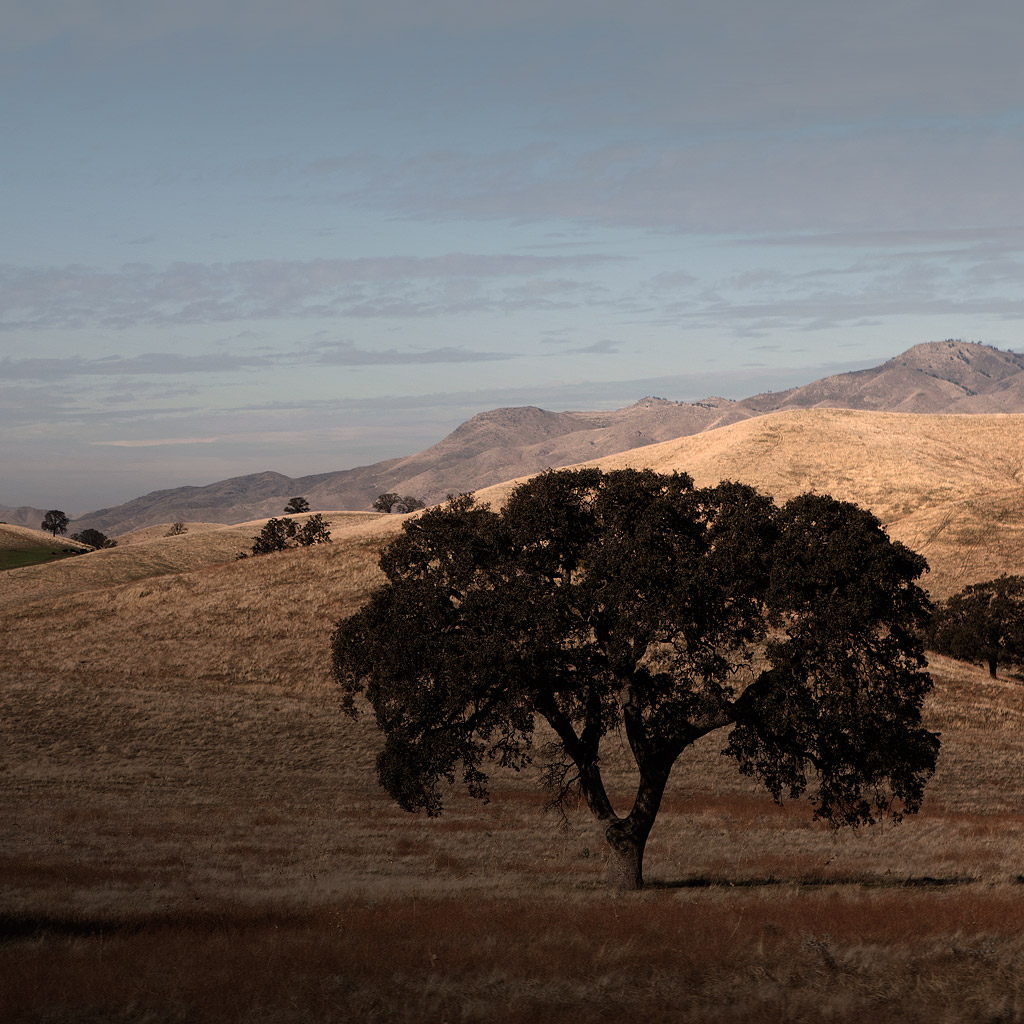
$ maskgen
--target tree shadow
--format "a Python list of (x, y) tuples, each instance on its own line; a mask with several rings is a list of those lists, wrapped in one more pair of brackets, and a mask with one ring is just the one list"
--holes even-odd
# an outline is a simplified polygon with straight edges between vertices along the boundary
[[(739, 877), (699, 875), (678, 879), (665, 879), (645, 880), (644, 889), (750, 888), (789, 887), (808, 889), (848, 886), (889, 889), (912, 888), (939, 888), (972, 884), (981, 880), (979, 876), (960, 875), (946, 876), (935, 876), (927, 875), (906, 877), (863, 875), (816, 877), (795, 877), (765, 876)], [(1018, 876), (1016, 882), (1024, 884), (1024, 876)]]
[(105, 916), (74, 913), (34, 913), (0, 912), (0, 942), (52, 937), (75, 938), (124, 936), (157, 931), (174, 931), (208, 933), (245, 930), (257, 927), (293, 927), (306, 923), (310, 915), (297, 911), (293, 912), (254, 908), (217, 908), (209, 910), (147, 913)]

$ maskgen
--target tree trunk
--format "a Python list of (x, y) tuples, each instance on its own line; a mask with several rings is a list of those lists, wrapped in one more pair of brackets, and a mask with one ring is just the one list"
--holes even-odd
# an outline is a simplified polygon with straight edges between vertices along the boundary
[(620, 821), (608, 827), (606, 835), (610, 850), (608, 865), (608, 883), (611, 888), (618, 891), (637, 891), (643, 888), (643, 859), (647, 836), (638, 836), (631, 830), (624, 829)]
[(997, 656), (989, 656), (988, 661), (988, 665), (990, 677), (994, 679), (997, 678)]

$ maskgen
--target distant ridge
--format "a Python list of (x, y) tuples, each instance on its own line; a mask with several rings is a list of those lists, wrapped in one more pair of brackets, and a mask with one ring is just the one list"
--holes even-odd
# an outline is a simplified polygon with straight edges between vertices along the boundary
[[(363, 467), (296, 478), (272, 472), (244, 475), (201, 487), (183, 487), (153, 492), (118, 506), (89, 513), (75, 520), (69, 532), (91, 527), (113, 535), (160, 523), (196, 520), (231, 523), (279, 514), (290, 496), (303, 494), (315, 509), (367, 510), (376, 496), (386, 490), (415, 495), (431, 505), (452, 493), (472, 490), (553, 467), (574, 464), (710, 430), (770, 412), (798, 409), (833, 408), (889, 412), (967, 414), (1024, 412), (1024, 356), (977, 343), (950, 340), (917, 345), (877, 367), (830, 376), (804, 386), (735, 401), (714, 397), (691, 403), (649, 397), (613, 412), (552, 412), (533, 407), (500, 408), (476, 415), (431, 447), (416, 454)], [(0, 509), (0, 519), (20, 523), (19, 510)]]

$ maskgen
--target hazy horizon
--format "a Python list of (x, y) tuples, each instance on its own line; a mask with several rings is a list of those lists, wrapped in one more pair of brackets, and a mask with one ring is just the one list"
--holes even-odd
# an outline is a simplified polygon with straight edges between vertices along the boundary
[(1020, 350), (1024, 297), (1024, 202), (1018, 184), (1024, 156), (1024, 71), (1016, 53), (1024, 12), (1006, 0), (826, 6), (806, 0), (611, 4), (565, 0), (561, 4), (383, 0), (375, 5), (188, 0), (161, 9), (62, 0), (7, 11), (0, 52), (5, 140), (0, 305), (1, 506), (58, 507), (76, 515), (156, 490), (274, 469), (293, 477), (363, 465), (425, 449), (473, 414), (505, 404), (581, 410), (621, 407), (652, 393), (674, 400), (746, 396), (880, 363), (918, 343), (955, 337)]

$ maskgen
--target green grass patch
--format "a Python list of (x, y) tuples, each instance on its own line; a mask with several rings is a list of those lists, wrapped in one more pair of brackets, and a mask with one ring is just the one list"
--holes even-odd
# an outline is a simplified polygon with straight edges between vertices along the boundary
[(0, 571), (48, 562), (83, 553), (80, 549), (70, 548), (61, 548), (54, 546), (47, 545), (39, 547), (13, 550), (0, 550)]

